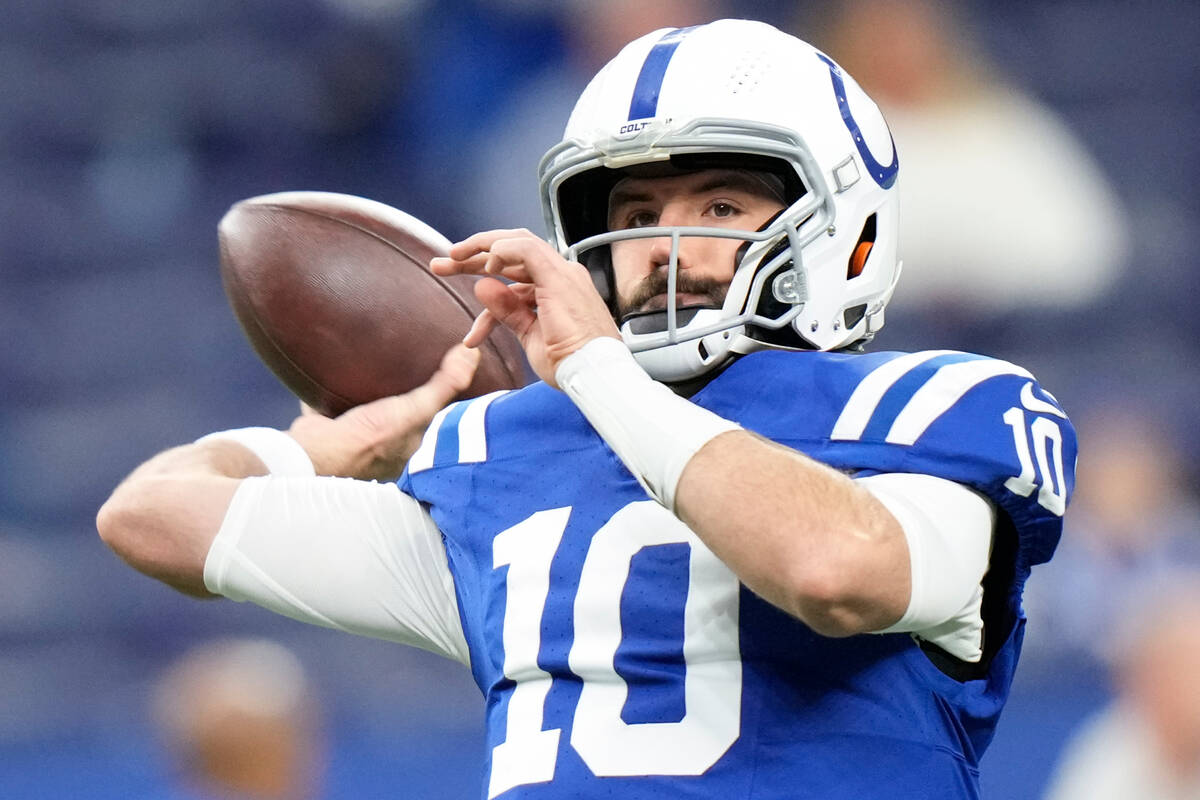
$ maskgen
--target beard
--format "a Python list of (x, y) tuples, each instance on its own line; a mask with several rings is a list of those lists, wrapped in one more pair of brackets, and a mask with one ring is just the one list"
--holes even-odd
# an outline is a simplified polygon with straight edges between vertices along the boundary
[[(618, 319), (622, 320), (632, 314), (665, 308), (665, 304), (668, 287), (668, 273), (666, 269), (660, 269), (650, 274), (636, 286), (628, 297), (618, 299)], [(676, 296), (685, 294), (704, 297), (702, 301), (690, 300), (686, 305), (720, 308), (723, 304), (729, 287), (727, 283), (707, 278), (694, 277), (682, 270), (677, 273), (676, 288)], [(663, 295), (662, 305), (646, 308), (647, 303)]]

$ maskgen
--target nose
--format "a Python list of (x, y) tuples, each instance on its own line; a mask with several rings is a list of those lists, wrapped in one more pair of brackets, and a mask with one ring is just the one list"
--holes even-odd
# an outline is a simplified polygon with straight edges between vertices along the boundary
[(671, 237), (659, 237), (651, 240), (650, 259), (652, 265), (655, 269), (668, 266), (670, 261), (671, 241)]
[[(699, 224), (698, 220), (691, 219), (686, 210), (680, 205), (668, 203), (661, 211), (657, 224), (664, 227), (671, 226), (690, 226)], [(650, 259), (655, 268), (669, 266), (672, 239), (668, 236), (651, 239)], [(687, 267), (684, 252), (687, 248), (687, 243), (691, 237), (681, 237), (678, 258), (678, 268), (682, 270)]]

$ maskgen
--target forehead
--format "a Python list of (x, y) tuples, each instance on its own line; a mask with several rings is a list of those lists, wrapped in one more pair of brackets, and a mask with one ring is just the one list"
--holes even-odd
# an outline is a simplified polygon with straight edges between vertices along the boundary
[(628, 202), (642, 202), (650, 200), (663, 201), (673, 198), (709, 193), (715, 191), (734, 192), (782, 204), (781, 192), (770, 185), (765, 178), (756, 172), (745, 170), (714, 168), (678, 175), (647, 177), (627, 176), (616, 183), (609, 194), (609, 208)]

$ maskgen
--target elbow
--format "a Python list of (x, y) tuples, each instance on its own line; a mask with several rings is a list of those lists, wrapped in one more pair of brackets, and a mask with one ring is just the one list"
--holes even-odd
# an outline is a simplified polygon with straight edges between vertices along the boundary
[(117, 488), (99, 509), (96, 519), (96, 527), (101, 540), (126, 563), (142, 572), (147, 572), (153, 556), (151, 548), (153, 542), (148, 530), (154, 511), (148, 503), (152, 498), (148, 498), (136, 481), (128, 481)]
[[(862, 553), (845, 552), (838, 556), (795, 560), (787, 586), (788, 611), (800, 619), (815, 632), (823, 636), (839, 638), (880, 630), (899, 618), (905, 604), (891, 580), (894, 570), (891, 565), (875, 563), (871, 557)], [(898, 605), (901, 613), (894, 612)]]
[(135, 538), (130, 534), (136, 525), (129, 500), (130, 490), (128, 485), (122, 485), (106, 500), (97, 513), (96, 522), (97, 531), (102, 541), (111, 549), (125, 560), (130, 562)]
[(791, 613), (800, 619), (817, 634), (828, 637), (839, 638), (866, 632), (871, 629), (866, 623), (862, 600), (849, 590), (837, 576), (810, 575), (793, 587), (791, 594)]
[(96, 527), (101, 540), (123, 561), (135, 570), (163, 582), (181, 592), (198, 597), (213, 597), (203, 585), (203, 556), (194, 555), (191, 548), (181, 546), (180, 541), (166, 534), (161, 525), (167, 511), (157, 504), (153, 488), (135, 480), (120, 485), (97, 512)]

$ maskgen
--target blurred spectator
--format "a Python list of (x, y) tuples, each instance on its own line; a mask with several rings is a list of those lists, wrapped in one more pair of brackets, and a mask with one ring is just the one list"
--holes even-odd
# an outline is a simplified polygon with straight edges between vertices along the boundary
[(211, 799), (226, 798), (244, 800), (302, 800), (319, 796), (324, 771), (317, 710), (302, 666), (295, 656), (281, 645), (262, 639), (233, 639), (198, 646), (172, 665), (156, 689), (155, 714), (165, 741), (178, 766), (180, 781), (189, 797)]
[(1102, 171), (1062, 120), (1028, 93), (1006, 83), (1004, 76), (986, 63), (981, 47), (973, 40), (960, 3), (955, 0), (856, 0), (837, 4), (823, 39), (829, 53), (856, 78), (881, 106), (893, 132), (901, 163), (901, 214), (904, 220), (900, 251), (906, 266), (892, 308), (934, 312), (962, 323), (1024, 307), (1075, 308), (1096, 300), (1116, 279), (1128, 256), (1124, 214)]
[[(382, 150), (375, 133), (383, 108), (403, 83), (404, 48), (376, 29), (338, 17), (319, 0), (288, 2), (125, 3), (105, 1), (8, 6), (0, 35), (0, 214), (7, 222), (0, 234), (0, 331), (7, 345), (0, 352), (0, 435), (7, 444), (0, 456), (0, 519), (55, 523), (90, 539), (91, 518), (112, 479), (95, 466), (125, 467), (128, 440), (139, 438), (152, 449), (207, 426), (212, 409), (264, 402), (262, 369), (244, 343), (221, 292), (217, 268), (216, 223), (231, 203), (246, 196), (294, 188), (321, 188), (376, 196), (404, 190), (378, 168)], [(52, 487), (65, 471), (78, 476), (67, 496)]]
[(568, 0), (558, 7), (567, 40), (568, 58), (548, 64), (512, 92), (504, 111), (492, 124), (480, 130), (465, 163), (460, 226), (467, 232), (497, 228), (525, 227), (541, 235), (545, 228), (537, 181), (537, 165), (547, 150), (561, 140), (565, 121), (587, 82), (624, 44), (641, 35), (660, 28), (689, 26), (721, 18), (726, 10), (718, 0), (606, 0)]
[(1062, 658), (1077, 661), (1080, 655), (1100, 661), (1115, 620), (1141, 595), (1183, 564), (1200, 569), (1200, 510), (1186, 483), (1184, 461), (1169, 430), (1147, 410), (1113, 406), (1079, 416), (1077, 426), (1082, 443), (1075, 500), (1068, 516), (1064, 535), (1053, 561), (1037, 568), (1026, 595), (1026, 608), (1038, 624), (1029, 626), (1026, 655), (1036, 660)]
[(412, 185), (421, 189), (413, 204), (395, 202), (455, 240), (481, 229), (471, 223), (472, 215), (463, 209), (472, 203), (474, 177), (468, 170), (484, 150), (498, 159), (517, 156), (504, 150), (512, 136), (518, 141), (531, 121), (536, 132), (536, 119), (499, 121), (507, 116), (511, 95), (542, 71), (565, 70), (562, 37), (555, 23), (558, 6), (538, 0), (442, 0), (419, 16), (409, 34), (426, 45), (415, 47), (414, 67), (406, 93), (399, 98), (393, 115), (394, 153), (387, 171), (411, 180)]
[(1192, 572), (1158, 587), (1149, 599), (1126, 608), (1113, 651), (1113, 677), (1119, 693), (1117, 701), (1084, 726), (1068, 746), (1046, 800), (1125, 800), (1136, 797), (1151, 800), (1197, 800), (1200, 796), (1200, 574)]

